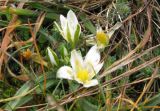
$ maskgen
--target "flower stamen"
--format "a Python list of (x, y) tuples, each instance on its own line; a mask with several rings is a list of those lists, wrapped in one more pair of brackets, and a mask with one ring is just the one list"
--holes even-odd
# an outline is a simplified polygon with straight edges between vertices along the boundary
[(85, 83), (88, 79), (89, 81), (89, 74), (87, 70), (83, 69), (79, 71), (78, 70), (77, 77), (80, 81), (81, 81)]
[(102, 31), (98, 31), (96, 35), (96, 39), (98, 43), (105, 45), (107, 44), (107, 38), (108, 38), (106, 34)]

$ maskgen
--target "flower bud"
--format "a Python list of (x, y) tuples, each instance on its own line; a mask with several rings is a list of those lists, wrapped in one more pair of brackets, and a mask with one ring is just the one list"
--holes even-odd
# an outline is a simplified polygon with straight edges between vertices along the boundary
[(56, 53), (49, 47), (47, 49), (47, 54), (50, 61), (53, 66), (56, 65), (57, 66), (59, 62), (59, 60)]

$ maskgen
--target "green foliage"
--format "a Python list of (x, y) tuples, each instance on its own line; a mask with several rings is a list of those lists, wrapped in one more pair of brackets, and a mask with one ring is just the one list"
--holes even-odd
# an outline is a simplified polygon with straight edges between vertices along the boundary
[[(98, 111), (98, 106), (91, 103), (96, 100), (94, 98), (86, 98), (84, 99), (79, 99), (78, 102), (77, 106), (80, 111), (87, 111), (91, 110), (94, 111)], [(90, 99), (90, 101), (88, 100)], [(83, 107), (82, 108), (82, 106), (83, 106)], [(76, 109), (75, 108), (75, 110), (76, 110)]]
[(0, 98), (9, 98), (7, 97), (13, 96), (13, 95), (16, 91), (15, 87), (8, 85), (5, 83), (1, 81), (0, 82)]
[(116, 23), (114, 22), (120, 21), (124, 19), (131, 13), (131, 8), (127, 5), (129, 5), (127, 1), (128, 0), (119, 0), (115, 3), (115, 7), (111, 9), (111, 11), (108, 16), (108, 18), (111, 23)]
[[(13, 101), (11, 101), (7, 104), (6, 105), (5, 109), (8, 110), (15, 110), (15, 108), (24, 104), (33, 97), (31, 96), (26, 97), (28, 96), (26, 96), (22, 99), (17, 99)], [(15, 95), (16, 96), (18, 96), (24, 94), (28, 92), (31, 86), (31, 83), (30, 85), (28, 81), (27, 83), (20, 88)]]
[(159, 93), (150, 98), (149, 99), (147, 102), (140, 104), (141, 107), (143, 111), (146, 111), (150, 108), (147, 108), (147, 106), (151, 106), (150, 107), (159, 105), (160, 103), (159, 98), (160, 100), (160, 93), (158, 92)]
[(88, 20), (86, 16), (83, 12), (80, 16), (80, 18), (82, 21), (85, 27), (89, 32), (90, 30), (90, 33), (95, 34), (96, 32), (96, 28), (95, 27), (89, 19)]

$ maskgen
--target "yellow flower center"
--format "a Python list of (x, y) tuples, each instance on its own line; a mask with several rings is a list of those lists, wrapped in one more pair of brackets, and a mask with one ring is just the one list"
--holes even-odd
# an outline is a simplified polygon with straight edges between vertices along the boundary
[(80, 81), (85, 82), (88, 80), (89, 80), (89, 74), (87, 70), (81, 69), (83, 70), (78, 71), (77, 76), (77, 77)]
[(96, 39), (99, 45), (100, 44), (107, 45), (107, 44), (109, 40), (108, 41), (109, 37), (102, 31), (98, 31), (100, 32), (97, 32), (96, 37)]

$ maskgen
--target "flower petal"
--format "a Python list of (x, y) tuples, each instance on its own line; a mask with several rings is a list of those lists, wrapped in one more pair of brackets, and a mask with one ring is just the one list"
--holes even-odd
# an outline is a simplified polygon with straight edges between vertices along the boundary
[(85, 37), (86, 41), (86, 45), (91, 46), (96, 45), (97, 44), (95, 40), (95, 37)]
[(110, 29), (107, 33), (107, 35), (109, 36), (109, 40), (111, 38), (115, 31), (121, 27), (122, 25), (122, 23), (118, 22), (114, 25), (114, 26), (110, 28)]
[(90, 87), (94, 86), (98, 84), (98, 80), (97, 79), (93, 79), (89, 81), (82, 85), (87, 88)]
[(74, 36), (77, 29), (78, 22), (77, 18), (75, 14), (71, 9), (67, 14), (67, 18), (68, 22), (69, 30), (71, 34), (71, 38), (73, 42), (74, 40)]
[(91, 48), (87, 54), (85, 58), (85, 62), (92, 65), (93, 67), (97, 65), (99, 63), (100, 59), (100, 53), (97, 46), (96, 45), (92, 47)]
[(67, 19), (62, 15), (60, 15), (60, 18), (61, 26), (63, 30), (67, 27)]
[(74, 80), (81, 84), (83, 84), (83, 83), (79, 78), (78, 79), (76, 75), (74, 79)]
[(60, 15), (61, 29), (62, 27), (63, 33), (64, 34), (62, 34), (65, 40), (69, 41), (67, 37), (67, 25), (68, 23), (66, 18), (62, 15)]
[(67, 66), (65, 66), (61, 67), (60, 69), (58, 69), (57, 73), (57, 77), (60, 78), (66, 79), (73, 80), (73, 71), (71, 67)]
[(96, 74), (100, 71), (103, 66), (104, 62), (100, 63), (95, 66), (94, 65), (94, 69), (96, 73)]
[(71, 55), (70, 62), (72, 67), (75, 72), (76, 72), (83, 67), (83, 59), (81, 53), (75, 50), (74, 49), (71, 53)]
[(75, 14), (72, 10), (69, 10), (68, 14), (67, 12), (67, 19), (72, 25), (76, 26), (78, 23), (78, 22), (77, 18)]
[(87, 64), (89, 63), (85, 64), (85, 67), (89, 73), (89, 80), (91, 80), (96, 74), (96, 72), (93, 66), (91, 65), (93, 64)]

